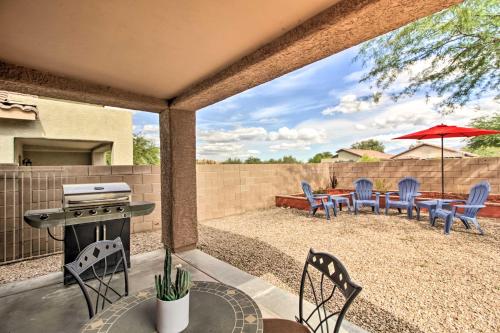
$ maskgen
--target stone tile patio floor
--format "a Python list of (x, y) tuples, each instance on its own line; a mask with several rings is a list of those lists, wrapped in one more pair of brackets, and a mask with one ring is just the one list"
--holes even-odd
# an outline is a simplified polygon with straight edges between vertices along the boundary
[[(20, 332), (24, 333), (35, 332), (77, 332), (88, 319), (86, 305), (80, 290), (78, 286), (62, 287), (62, 273), (57, 272), (23, 281), (6, 284), (0, 287), (0, 318), (2, 318), (2, 332)], [(282, 318), (293, 319), (298, 311), (298, 297), (268, 283), (261, 279), (244, 272), (199, 250), (192, 250), (181, 253), (177, 253), (173, 258), (174, 265), (181, 264), (193, 274), (193, 280), (206, 281), (218, 281), (236, 287), (250, 295), (258, 303), (264, 318)], [(132, 294), (152, 286), (154, 278), (163, 265), (163, 249), (133, 256), (131, 260), (132, 268), (130, 272), (130, 293)], [(344, 320), (343, 331), (357, 333), (366, 331)]]

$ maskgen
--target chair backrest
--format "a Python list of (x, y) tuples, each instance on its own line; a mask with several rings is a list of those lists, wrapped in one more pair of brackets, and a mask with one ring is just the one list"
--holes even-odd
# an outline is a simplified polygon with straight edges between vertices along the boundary
[[(362, 288), (353, 282), (344, 266), (339, 259), (328, 253), (317, 252), (310, 248), (303, 271), (300, 288), (299, 313), (299, 322), (305, 325), (313, 332), (330, 333), (328, 332), (338, 333), (340, 329), (343, 319), (350, 305), (357, 295), (361, 292)], [(307, 297), (315, 306), (310, 313), (305, 307)]]
[(399, 193), (399, 197), (401, 201), (411, 201), (413, 197), (414, 194), (418, 193), (419, 188), (420, 184), (417, 179), (416, 179), (412, 177), (405, 177), (399, 181), (398, 185)]
[[(466, 202), (466, 205), (484, 205), (491, 189), (490, 185), (487, 181), (483, 181), (471, 187), (469, 192), (469, 196)], [(470, 217), (475, 217), (480, 208), (466, 208), (463, 215)]]
[[(76, 260), (65, 265), (66, 269), (68, 270), (78, 283), (86, 300), (90, 319), (100, 310), (104, 309), (106, 302), (110, 304), (124, 296), (128, 296), (128, 282), (127, 261), (123, 245), (119, 237), (113, 240), (103, 240), (90, 244), (81, 251)], [(120, 265), (123, 265), (124, 279), (124, 294), (118, 292), (111, 284), (113, 277)], [(81, 276), (89, 270), (95, 279), (93, 286), (91, 281), (84, 281)], [(91, 291), (97, 296), (93, 305), (92, 301), (89, 293)], [(112, 293), (108, 296), (108, 291)]]
[(359, 178), (361, 179), (357, 179), (354, 183), (355, 187), (356, 196), (358, 200), (371, 200), (372, 198), (373, 183), (369, 179), (363, 178)]
[(310, 184), (305, 181), (301, 181), (301, 186), (306, 197), (311, 205), (314, 205), (316, 201), (315, 200), (313, 194), (312, 188), (311, 188)]

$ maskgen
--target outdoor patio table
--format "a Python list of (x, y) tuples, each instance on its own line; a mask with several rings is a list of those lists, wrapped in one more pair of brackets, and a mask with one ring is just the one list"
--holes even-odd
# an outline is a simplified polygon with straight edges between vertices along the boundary
[[(196, 281), (190, 290), (190, 317), (189, 324), (184, 333), (195, 332), (212, 332), (216, 333), (227, 332), (240, 332), (263, 333), (262, 315), (256, 303), (248, 295), (236, 288), (218, 282), (202, 282)], [(155, 332), (156, 312), (156, 292), (154, 288), (149, 288), (131, 296), (126, 297), (110, 305), (85, 324), (81, 332), (88, 333), (107, 332), (111, 333), (144, 332)]]
[[(422, 208), (426, 208), (429, 212), (429, 223), (433, 224), (432, 223), (432, 216), (431, 212), (436, 209), (438, 201), (439, 200), (428, 200), (426, 201), (418, 201), (416, 202), (417, 214), (417, 220), (420, 220), (420, 211)], [(458, 200), (450, 199), (439, 199), (443, 201), (444, 207), (449, 206), (449, 205)]]
[[(352, 210), (350, 204), (349, 198), (343, 196), (335, 195), (330, 195), (330, 197), (336, 206), (338, 206), (340, 210), (342, 210), (342, 206), (344, 203), (347, 207), (349, 212), (353, 211)], [(336, 209), (334, 209), (334, 213), (336, 217)]]

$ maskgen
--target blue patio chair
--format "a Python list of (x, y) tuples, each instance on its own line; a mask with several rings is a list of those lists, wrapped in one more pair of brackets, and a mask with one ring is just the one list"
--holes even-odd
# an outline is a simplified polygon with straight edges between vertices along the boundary
[[(387, 192), (385, 195), (385, 213), (387, 216), (389, 208), (393, 207), (398, 209), (401, 214), (401, 209), (406, 209), (408, 218), (411, 219), (413, 215), (413, 210), (415, 206), (415, 197), (419, 196), (418, 189), (419, 191), (420, 184), (415, 178), (411, 177), (405, 177), (399, 181), (398, 186), (399, 192)], [(389, 196), (394, 194), (398, 194), (400, 200), (391, 200)]]
[(309, 211), (311, 216), (314, 216), (316, 212), (319, 208), (323, 208), (327, 219), (330, 219), (329, 209), (329, 195), (325, 194), (314, 194), (310, 185), (310, 184), (305, 181), (301, 181), (301, 186), (306, 197), (310, 205), (310, 209)]
[[(449, 234), (455, 218), (459, 218), (467, 229), (470, 229), (470, 222), (476, 227), (482, 236), (484, 233), (477, 219), (477, 215), (480, 209), (485, 207), (484, 204), (490, 192), (490, 184), (486, 180), (473, 186), (469, 192), (469, 196), (467, 200), (455, 200), (452, 202), (463, 202), (463, 205), (454, 205), (451, 210), (443, 209), (443, 201), (438, 200), (437, 206), (433, 213), (432, 219), (432, 223), (434, 226), (436, 218), (441, 218), (445, 220), (444, 233)], [(457, 209), (464, 209), (463, 213), (458, 213)]]
[(379, 205), (380, 193), (378, 192), (375, 193), (376, 196), (375, 201), (372, 196), (373, 183), (368, 179), (364, 178), (360, 178), (354, 182), (355, 188), (355, 192), (350, 192), (354, 208), (355, 215), (357, 214), (360, 207), (365, 206), (371, 206), (373, 211), (379, 214)]

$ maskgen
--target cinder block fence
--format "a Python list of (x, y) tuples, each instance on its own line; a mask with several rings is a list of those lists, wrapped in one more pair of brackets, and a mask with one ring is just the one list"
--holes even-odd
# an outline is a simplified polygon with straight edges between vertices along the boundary
[[(227, 216), (251, 210), (275, 206), (275, 195), (300, 193), (300, 180), (308, 180), (315, 189), (329, 187), (330, 176), (334, 173), (338, 181), (338, 188), (350, 189), (355, 179), (362, 177), (370, 178), (390, 190), (396, 189), (398, 180), (405, 176), (414, 176), (420, 180), (422, 191), (440, 191), (440, 160), (398, 160), (369, 163), (299, 164), (213, 165), (197, 165), (197, 204), (198, 220), (202, 220)], [(156, 203), (156, 210), (150, 215), (132, 219), (132, 232), (141, 232), (161, 229), (161, 203), (160, 166), (80, 166), (58, 167), (32, 167), (0, 166), (0, 263), (40, 256), (60, 251), (60, 244), (49, 238), (46, 230), (33, 229), (22, 221), (23, 212), (29, 209), (60, 207), (62, 198), (61, 184), (77, 183), (126, 182), (131, 186), (134, 201), (152, 201)], [(488, 180), (492, 188), (492, 194), (500, 194), (500, 158), (470, 158), (468, 159), (449, 159), (445, 161), (445, 179), (447, 192), (466, 193), (471, 185), (482, 180)], [(55, 234), (60, 235), (62, 230), (52, 230)]]

